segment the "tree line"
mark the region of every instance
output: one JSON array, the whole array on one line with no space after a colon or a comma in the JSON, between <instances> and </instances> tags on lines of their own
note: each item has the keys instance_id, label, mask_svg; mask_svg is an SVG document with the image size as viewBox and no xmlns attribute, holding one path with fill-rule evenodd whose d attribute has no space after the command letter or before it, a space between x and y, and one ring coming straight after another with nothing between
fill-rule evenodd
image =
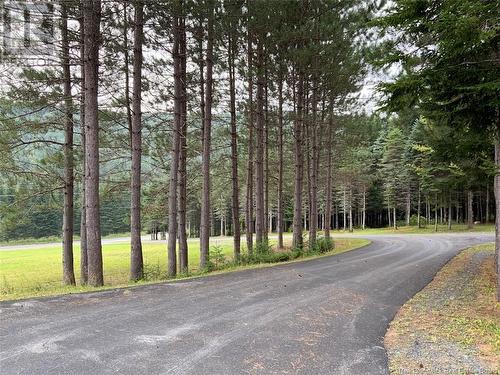
<instances>
[{"instance_id":1,"label":"tree line","mask_svg":"<svg viewBox=\"0 0 500 375\"><path fill-rule=\"evenodd\" d=\"M375 44L383 30L399 25L392 14L373 23L379 7L373 2L335 1L199 1L177 0L155 2L90 0L55 2L53 29L56 54L42 68L5 53L3 63L10 66L1 103L3 192L2 214L6 228L13 228L24 203L38 199L37 207L64 204L60 221L53 225L62 225L64 283L75 284L73 257L73 234L81 234L81 282L96 286L104 284L101 243L104 216L108 211L131 232L130 280L143 278L141 231L167 231L168 277L189 271L187 236L200 237L200 268L206 268L210 260L210 235L233 235L234 260L246 253L268 251L270 232L276 232L278 249L285 247L284 231L293 232L291 248L315 249L320 231L329 239L332 230L403 225L423 226L493 220L494 212L492 140L488 129L457 128L443 108L429 110L412 97L400 95L399 86L406 75L387 87L387 110L370 115L359 110L360 99L356 95L375 63L381 66L397 61L389 53L395 42ZM446 100L432 97L434 103Z\"/></svg>"}]
</instances>

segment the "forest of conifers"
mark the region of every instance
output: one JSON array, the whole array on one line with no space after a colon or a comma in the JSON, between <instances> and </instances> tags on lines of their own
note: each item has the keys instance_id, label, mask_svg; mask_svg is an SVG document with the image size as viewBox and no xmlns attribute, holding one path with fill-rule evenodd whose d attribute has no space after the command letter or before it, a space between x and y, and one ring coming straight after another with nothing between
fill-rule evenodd
<instances>
[{"instance_id":1,"label":"forest of conifers","mask_svg":"<svg viewBox=\"0 0 500 375\"><path fill-rule=\"evenodd\" d=\"M377 1L327 0L268 1L250 0L149 0L62 0L48 3L42 16L32 15L31 25L40 29L38 44L16 33L15 17L30 21L6 0L3 12L4 35L0 92L0 241L61 235L63 242L64 283L73 284L73 236L81 236L81 281L96 286L103 285L101 237L108 233L131 232L131 280L139 280L143 274L141 233L168 233L168 277L187 270L188 237L200 237L200 268L209 262L210 235L231 235L234 239L234 257L268 248L268 233L277 232L278 248L284 247L283 232L293 232L292 249L314 248L321 235L329 239L332 230L374 227L428 226L495 221L495 146L499 134L498 55L498 11L493 2L467 0L442 2L399 0L386 4ZM23 53L8 53L14 43L23 44Z\"/></svg>"}]
</instances>

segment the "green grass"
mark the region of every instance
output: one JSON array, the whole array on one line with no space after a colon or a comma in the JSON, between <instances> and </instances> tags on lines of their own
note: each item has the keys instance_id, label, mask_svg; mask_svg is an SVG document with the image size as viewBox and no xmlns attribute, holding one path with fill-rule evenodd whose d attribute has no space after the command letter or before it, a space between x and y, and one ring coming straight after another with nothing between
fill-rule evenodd
<instances>
[{"instance_id":1,"label":"green grass","mask_svg":"<svg viewBox=\"0 0 500 375\"><path fill-rule=\"evenodd\" d=\"M28 238L18 239L7 241L0 241L0 246L9 246L33 244L43 244L57 242L61 242L61 236L46 236L48 237L34 238ZM101 237L104 239L110 239L124 237L129 237L131 232L124 232L122 233L116 233L108 234ZM73 240L80 240L80 236L75 235Z\"/></svg>"},{"instance_id":2,"label":"green grass","mask_svg":"<svg viewBox=\"0 0 500 375\"><path fill-rule=\"evenodd\" d=\"M368 228L364 230L357 228L354 229L354 234L365 234L369 235L374 234L419 234L436 233L434 226L429 224L424 228L418 228L415 226L400 226L396 231L392 227L378 228ZM447 225L438 225L438 233L463 232L493 232L495 228L494 224L480 224L474 225L473 229L468 229L465 224L453 224L450 232ZM345 232L341 230L340 233L348 233L350 232ZM340 232L334 231L333 235Z\"/></svg>"},{"instance_id":3,"label":"green grass","mask_svg":"<svg viewBox=\"0 0 500 375\"><path fill-rule=\"evenodd\" d=\"M24 250L16 250L0 251L0 300L18 299L36 296L45 296L96 290L96 288L78 285L74 287L62 285L61 246L54 247L32 248ZM103 254L105 287L101 289L131 285L128 280L130 244L126 243L103 244ZM167 256L165 242L145 242L143 246L146 280L139 283L157 282L165 280ZM370 241L354 239L335 239L336 249L331 254L342 252L366 245ZM198 271L199 251L199 242L196 238L189 241L189 252L190 274L197 275ZM211 238L211 246L219 246L227 259L232 259L232 238ZM79 269L79 248L77 244L74 249L75 267L75 275L78 281L80 276ZM223 271L234 270L234 267ZM239 269L245 267L235 267Z\"/></svg>"}]
</instances>

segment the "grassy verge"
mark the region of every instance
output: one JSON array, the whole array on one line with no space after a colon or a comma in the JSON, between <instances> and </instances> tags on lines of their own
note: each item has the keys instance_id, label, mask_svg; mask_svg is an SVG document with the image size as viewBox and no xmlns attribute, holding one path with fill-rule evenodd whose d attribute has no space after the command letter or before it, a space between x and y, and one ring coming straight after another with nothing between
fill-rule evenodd
<instances>
[{"instance_id":1,"label":"grassy verge","mask_svg":"<svg viewBox=\"0 0 500 375\"><path fill-rule=\"evenodd\" d=\"M61 285L62 272L60 247L48 247L39 249L0 251L0 300L6 300L26 298L30 297L55 295L88 291L97 289L79 285L71 287ZM129 244L125 243L103 244L103 254L105 285L102 289L132 285L128 280L129 264ZM167 257L165 244L161 242L148 242L143 244L143 251L145 266L145 280L139 283L148 283L165 281ZM212 238L211 243L219 254L219 262L224 263L217 272L227 272L232 270L258 266L260 265L236 266L226 263L232 261L232 238ZM369 241L361 239L335 239L335 250L321 255L330 255L354 249L366 245ZM189 247L190 276L195 276L201 274L198 268L199 254L199 242L195 240L190 240ZM75 260L75 277L79 280L79 247L75 246L74 250ZM301 258L309 255L315 256L318 254L303 254Z\"/></svg>"},{"instance_id":2,"label":"grassy verge","mask_svg":"<svg viewBox=\"0 0 500 375\"><path fill-rule=\"evenodd\" d=\"M365 235L378 234L425 234L436 233L435 229L433 225L427 225L426 227L420 228L416 226L401 226L394 230L393 227L379 228L368 228L364 230L359 229L355 229L353 233L356 234L367 234ZM496 229L493 224L476 224L472 229L468 229L466 225L462 224L453 224L450 232L447 225L438 225L437 232L440 233L463 232L492 232Z\"/></svg>"},{"instance_id":3,"label":"grassy verge","mask_svg":"<svg viewBox=\"0 0 500 375\"><path fill-rule=\"evenodd\" d=\"M496 302L495 294L494 249L493 244L483 244L463 251L443 268L431 283L400 309L385 337L385 344L388 351L391 373L396 374L499 374L498 366L500 359L500 304Z\"/></svg>"}]
</instances>

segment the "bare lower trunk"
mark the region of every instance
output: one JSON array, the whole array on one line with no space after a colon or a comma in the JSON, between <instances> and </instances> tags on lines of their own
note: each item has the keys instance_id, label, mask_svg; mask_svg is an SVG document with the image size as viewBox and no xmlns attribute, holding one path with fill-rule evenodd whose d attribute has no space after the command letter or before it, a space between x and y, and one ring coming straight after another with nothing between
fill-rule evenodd
<instances>
[{"instance_id":1,"label":"bare lower trunk","mask_svg":"<svg viewBox=\"0 0 500 375\"><path fill-rule=\"evenodd\" d=\"M472 230L474 222L473 213L473 192L470 190L468 190L467 193L467 228Z\"/></svg>"},{"instance_id":2,"label":"bare lower trunk","mask_svg":"<svg viewBox=\"0 0 500 375\"><path fill-rule=\"evenodd\" d=\"M420 215L421 207L421 194L420 187L419 187L418 191L418 195L417 212L417 226L420 230L421 224L421 213Z\"/></svg>"},{"instance_id":3,"label":"bare lower trunk","mask_svg":"<svg viewBox=\"0 0 500 375\"><path fill-rule=\"evenodd\" d=\"M187 223L187 133L187 90L186 86L187 78L186 34L185 19L184 13L180 20L180 43L179 47L181 70L181 121L180 144L178 179L178 236L179 244L178 248L179 268L181 273L188 274L188 256L187 233L186 227ZM184 12L183 8L180 12Z\"/></svg>"},{"instance_id":4,"label":"bare lower trunk","mask_svg":"<svg viewBox=\"0 0 500 375\"><path fill-rule=\"evenodd\" d=\"M265 239L264 231L266 230L265 225L265 202L264 179L264 145L265 141L264 128L264 115L263 111L264 101L264 76L262 71L263 67L263 43L260 36L257 45L257 69L258 73L257 82L257 98L256 141L256 158L255 162L256 182L256 187L255 191L256 199L256 223L255 227L256 237L256 243L257 247L262 244Z\"/></svg>"},{"instance_id":5,"label":"bare lower trunk","mask_svg":"<svg viewBox=\"0 0 500 375\"><path fill-rule=\"evenodd\" d=\"M299 78L296 99L297 103L296 108L297 108L294 121L294 204L293 227L293 247L299 249L303 249L302 224L301 226L302 214L302 202L303 180L303 152L302 148L303 108L303 80L302 73L299 73Z\"/></svg>"},{"instance_id":6,"label":"bare lower trunk","mask_svg":"<svg viewBox=\"0 0 500 375\"><path fill-rule=\"evenodd\" d=\"M235 70L234 59L236 51L235 42L231 34L230 33L229 41L228 62L229 76L230 98L231 130L231 152L232 192L232 214L233 236L233 244L234 260L239 262L240 256L240 237L239 204L238 164L238 148L237 139L236 106L235 79Z\"/></svg>"},{"instance_id":7,"label":"bare lower trunk","mask_svg":"<svg viewBox=\"0 0 500 375\"><path fill-rule=\"evenodd\" d=\"M333 112L331 107L328 115L330 115L329 120L327 132L327 166L326 189L325 212L325 219L324 234L326 238L330 238L331 221L332 191L332 147L333 125Z\"/></svg>"},{"instance_id":8,"label":"bare lower trunk","mask_svg":"<svg viewBox=\"0 0 500 375\"><path fill-rule=\"evenodd\" d=\"M343 193L343 230L346 231L347 227L347 206L346 193L346 189L344 186Z\"/></svg>"},{"instance_id":9,"label":"bare lower trunk","mask_svg":"<svg viewBox=\"0 0 500 375\"><path fill-rule=\"evenodd\" d=\"M487 183L486 190L486 219L486 223L489 223L490 221L490 196L489 183Z\"/></svg>"},{"instance_id":10,"label":"bare lower trunk","mask_svg":"<svg viewBox=\"0 0 500 375\"><path fill-rule=\"evenodd\" d=\"M167 277L175 277L177 273L177 259L176 248L178 225L178 209L177 204L180 149L180 137L182 125L181 110L182 112L182 85L181 68L180 45L181 35L180 16L176 15L173 20L174 24L173 28L174 38L172 53L173 53L174 75L174 117L172 133L169 194L168 199L168 211L169 215L168 226L168 244L167 250L168 254Z\"/></svg>"},{"instance_id":11,"label":"bare lower trunk","mask_svg":"<svg viewBox=\"0 0 500 375\"><path fill-rule=\"evenodd\" d=\"M100 0L91 0L84 2L84 45L85 57L84 61L85 81L85 155L86 161L85 182L86 188L85 192L86 214L88 273L88 283L93 286L103 286L103 271L99 204L99 133L98 110L98 77L101 5Z\"/></svg>"},{"instance_id":12,"label":"bare lower trunk","mask_svg":"<svg viewBox=\"0 0 500 375\"><path fill-rule=\"evenodd\" d=\"M435 197L435 210L434 208L435 213L434 228L435 232L439 231L438 230L438 211L437 194Z\"/></svg>"},{"instance_id":13,"label":"bare lower trunk","mask_svg":"<svg viewBox=\"0 0 500 375\"><path fill-rule=\"evenodd\" d=\"M86 211L85 194L85 174L86 168L85 157L86 153L85 140L85 83L84 60L85 56L84 51L84 32L83 11L80 20L80 47L81 81L80 123L81 133L81 143L83 158L82 162L81 201L81 211L80 234L80 281L82 285L86 285L88 281L88 270L87 247Z\"/></svg>"},{"instance_id":14,"label":"bare lower trunk","mask_svg":"<svg viewBox=\"0 0 500 375\"><path fill-rule=\"evenodd\" d=\"M408 188L408 190L406 193L406 213L405 217L406 221L406 226L408 226L410 225L411 207L411 194Z\"/></svg>"},{"instance_id":15,"label":"bare lower trunk","mask_svg":"<svg viewBox=\"0 0 500 375\"><path fill-rule=\"evenodd\" d=\"M312 114L311 133L311 163L310 168L311 172L310 187L310 217L309 240L309 247L312 251L315 248L316 244L318 221L317 192L317 158L318 154L317 135L317 92L316 88L313 88L311 106L312 104ZM313 82L313 86L315 86L316 82Z\"/></svg>"},{"instance_id":16,"label":"bare lower trunk","mask_svg":"<svg viewBox=\"0 0 500 375\"><path fill-rule=\"evenodd\" d=\"M350 188L349 195L349 232L353 232L353 217L352 200L352 188Z\"/></svg>"},{"instance_id":17,"label":"bare lower trunk","mask_svg":"<svg viewBox=\"0 0 500 375\"><path fill-rule=\"evenodd\" d=\"M61 29L62 51L62 66L64 81L63 90L64 94L65 128L64 161L64 198L63 221L63 254L62 258L63 268L63 282L67 285L75 285L75 281L73 259L73 234L74 230L73 225L74 199L74 174L73 151L73 103L71 91L71 76L69 56L68 27L67 29L67 4L61 3Z\"/></svg>"},{"instance_id":18,"label":"bare lower trunk","mask_svg":"<svg viewBox=\"0 0 500 375\"><path fill-rule=\"evenodd\" d=\"M212 116L213 62L213 44L214 40L213 33L213 21L214 13L213 4L211 1L208 17L207 51L206 55L205 106L205 113L203 127L202 162L202 196L201 213L200 236L200 268L204 268L208 265L209 255L210 217L211 213L210 198L210 160L211 138Z\"/></svg>"},{"instance_id":19,"label":"bare lower trunk","mask_svg":"<svg viewBox=\"0 0 500 375\"><path fill-rule=\"evenodd\" d=\"M363 191L363 201L362 218L362 229L364 230L366 226L366 189L364 186Z\"/></svg>"},{"instance_id":20,"label":"bare lower trunk","mask_svg":"<svg viewBox=\"0 0 500 375\"><path fill-rule=\"evenodd\" d=\"M253 139L253 131L254 127L253 118L253 88L252 67L253 57L251 33L248 30L248 45L247 49L248 57L248 106L247 110L248 122L247 126L248 128L248 142L247 146L248 156L247 164L246 199L245 222L247 249L249 255L253 254L253 220L254 212L253 208L254 204L253 189L253 152L254 148Z\"/></svg>"},{"instance_id":21,"label":"bare lower trunk","mask_svg":"<svg viewBox=\"0 0 500 375\"><path fill-rule=\"evenodd\" d=\"M452 226L452 207L451 196L451 192L449 196L448 209L448 216L448 230L451 230Z\"/></svg>"},{"instance_id":22,"label":"bare lower trunk","mask_svg":"<svg viewBox=\"0 0 500 375\"><path fill-rule=\"evenodd\" d=\"M496 169L495 174L494 183L495 205L496 203L495 214L495 262L497 286L497 301L500 301L500 175L499 171L500 165L500 109L497 107L497 118L495 140L495 165Z\"/></svg>"},{"instance_id":23,"label":"bare lower trunk","mask_svg":"<svg viewBox=\"0 0 500 375\"><path fill-rule=\"evenodd\" d=\"M277 222L278 244L278 249L283 249L283 233L284 229L283 220L283 168L284 164L283 155L283 78L281 72L280 73L278 85L278 155L279 160L278 165L278 201Z\"/></svg>"},{"instance_id":24,"label":"bare lower trunk","mask_svg":"<svg viewBox=\"0 0 500 375\"><path fill-rule=\"evenodd\" d=\"M396 208L394 205L393 208L393 227L396 231L398 229L397 226Z\"/></svg>"},{"instance_id":25,"label":"bare lower trunk","mask_svg":"<svg viewBox=\"0 0 500 375\"><path fill-rule=\"evenodd\" d=\"M142 132L141 86L142 80L142 54L143 32L143 4L141 0L135 1L134 24L133 78L131 140L131 221L130 225L131 229L131 252L130 275L130 280L139 280L143 278L143 259L141 237L141 182Z\"/></svg>"}]
</instances>

